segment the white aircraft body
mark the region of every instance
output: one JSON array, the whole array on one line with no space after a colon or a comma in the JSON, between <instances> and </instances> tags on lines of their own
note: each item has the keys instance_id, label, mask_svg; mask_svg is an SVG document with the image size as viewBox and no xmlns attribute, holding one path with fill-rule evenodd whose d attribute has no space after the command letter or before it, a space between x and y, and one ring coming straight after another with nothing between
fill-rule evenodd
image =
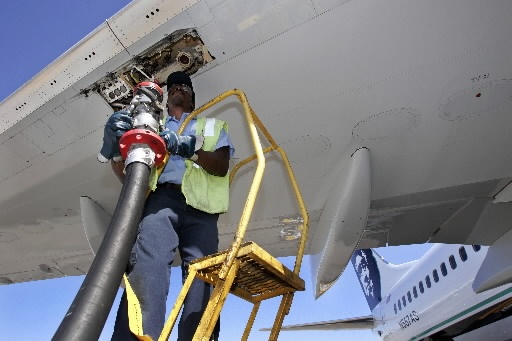
<instances>
[{"instance_id":1,"label":"white aircraft body","mask_svg":"<svg viewBox=\"0 0 512 341\"><path fill-rule=\"evenodd\" d=\"M376 252L370 249L357 250L352 257L352 262L372 314L371 316L282 327L285 330L314 330L359 329L371 328L377 339L390 340L476 340L510 340L512 333L512 285L508 284L476 294L473 286L475 277L487 254L489 247L476 245L472 246L435 244L421 259L398 265L394 265L387 262Z\"/></svg>"},{"instance_id":2,"label":"white aircraft body","mask_svg":"<svg viewBox=\"0 0 512 341\"><path fill-rule=\"evenodd\" d=\"M512 2L496 0L411 1L283 0L238 1L234 0L193 0L171 1L133 1L39 73L0 104L0 283L7 284L87 273L94 256L89 244L97 243L101 231L84 230L84 222L105 220L114 210L121 187L108 165L97 162L106 118L129 102L134 84L150 78L162 83L173 70L184 70L192 76L198 106L229 89L242 89L265 126L288 155L309 212L310 236L306 251L313 256L316 295L324 293L342 273L354 250L390 245L417 244L423 242L490 245L483 266L475 278L476 291L485 291L509 282L512 277L511 257L512 169L510 146L512 119ZM280 159L271 154L245 240L253 240L276 257L295 254L302 221ZM238 173L231 187L231 210L220 218L220 249L228 248L234 236L255 167L251 164ZM241 106L234 98L205 113L209 116L229 121L230 135L236 147L236 162L253 154Z\"/></svg>"}]
</instances>

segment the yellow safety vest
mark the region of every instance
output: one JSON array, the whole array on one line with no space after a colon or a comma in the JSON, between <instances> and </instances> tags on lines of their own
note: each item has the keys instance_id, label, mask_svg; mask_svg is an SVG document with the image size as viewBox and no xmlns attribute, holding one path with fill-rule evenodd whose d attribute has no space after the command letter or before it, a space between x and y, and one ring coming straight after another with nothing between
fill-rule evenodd
<instances>
[{"instance_id":1,"label":"yellow safety vest","mask_svg":"<svg viewBox=\"0 0 512 341\"><path fill-rule=\"evenodd\" d=\"M187 159L185 162L186 168L181 187L186 200L187 204L195 208L208 213L223 213L228 210L229 202L229 173L222 177L209 174L209 173L192 161ZM204 136L204 142L202 148L205 151L214 151L222 129L228 132L228 125L226 122L213 118L198 117L196 123L195 134Z\"/></svg>"}]
</instances>

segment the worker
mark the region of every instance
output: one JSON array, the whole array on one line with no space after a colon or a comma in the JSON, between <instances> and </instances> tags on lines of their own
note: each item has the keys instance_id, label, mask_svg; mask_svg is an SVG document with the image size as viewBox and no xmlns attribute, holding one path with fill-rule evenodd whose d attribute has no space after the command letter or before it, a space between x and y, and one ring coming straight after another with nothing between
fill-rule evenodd
<instances>
[{"instance_id":1,"label":"worker","mask_svg":"<svg viewBox=\"0 0 512 341\"><path fill-rule=\"evenodd\" d=\"M192 119L185 128L182 135L177 135L178 127L195 108L195 94L190 77L182 71L169 74L166 84L168 96L167 103L168 117L165 124L166 130L160 133L171 155L169 160L158 180L156 190L150 193L146 201L136 240L132 249L127 270L129 281L141 304L143 334L151 336L153 340L157 340L165 323L166 301L169 288L171 266L178 250L181 258L182 282L186 279L188 264L195 259L218 252L218 230L217 223L219 215L227 211L229 202L229 161L235 151L229 136L227 123L217 119ZM178 328L178 341L191 341L211 294L211 285L197 279L193 283L185 300ZM128 113L121 111L112 115L105 126L103 154L107 159L116 159L118 139L123 133L132 128ZM124 293L117 314L112 340L137 340L128 328L126 292ZM111 161L115 174L123 181L124 161ZM218 322L211 339L217 341L220 330Z\"/></svg>"}]
</instances>

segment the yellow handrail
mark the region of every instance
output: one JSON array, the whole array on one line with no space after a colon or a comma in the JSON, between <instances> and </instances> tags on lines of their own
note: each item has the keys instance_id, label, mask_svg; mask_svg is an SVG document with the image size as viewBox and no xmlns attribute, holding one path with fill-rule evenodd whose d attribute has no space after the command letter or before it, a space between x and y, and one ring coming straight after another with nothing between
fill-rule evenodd
<instances>
[{"instance_id":1,"label":"yellow handrail","mask_svg":"<svg viewBox=\"0 0 512 341\"><path fill-rule=\"evenodd\" d=\"M184 120L177 133L181 134L188 123L195 117L206 110L230 96L236 96L242 103L249 127L253 143L256 153L253 155L237 163L230 174L230 185L233 180L236 173L241 167L256 159L258 160L258 164L256 172L240 222L239 228L235 236L235 240L231 251L226 258L225 265L221 271L219 277L224 279L227 270L231 264L241 245L252 210L258 189L261 182L262 175L265 165L265 159L263 154L276 150L281 156L283 160L302 215L303 221L301 232L301 239L293 272L299 274L309 230L309 217L295 177L285 152L275 141L251 107L244 92L238 89L233 89L225 92L206 103L192 113ZM255 127L256 125L272 146L262 150L261 144Z\"/></svg>"},{"instance_id":2,"label":"yellow handrail","mask_svg":"<svg viewBox=\"0 0 512 341\"><path fill-rule=\"evenodd\" d=\"M252 117L250 108L246 97L244 93L236 88L225 92L205 104L193 112L186 118L178 130L178 134L181 134L185 126L189 123L192 118L228 97L234 95L238 97L242 104L249 128L258 163L255 173L254 179L251 185L247 199L243 210L238 229L235 235L233 243L219 272L219 278L224 280L228 271L232 265L242 243L255 201L262 179L265 166L265 160L262 149L260 140Z\"/></svg>"},{"instance_id":3,"label":"yellow handrail","mask_svg":"<svg viewBox=\"0 0 512 341\"><path fill-rule=\"evenodd\" d=\"M273 147L264 150L267 151L275 150L280 153L285 165L286 169L300 209L303 220L301 235L301 239L298 251L294 268L294 273L299 274L303 256L309 231L309 216L307 210L294 174L289 161L285 152L275 141L263 125L258 117L251 108L251 113L255 122L255 123Z\"/></svg>"}]
</instances>

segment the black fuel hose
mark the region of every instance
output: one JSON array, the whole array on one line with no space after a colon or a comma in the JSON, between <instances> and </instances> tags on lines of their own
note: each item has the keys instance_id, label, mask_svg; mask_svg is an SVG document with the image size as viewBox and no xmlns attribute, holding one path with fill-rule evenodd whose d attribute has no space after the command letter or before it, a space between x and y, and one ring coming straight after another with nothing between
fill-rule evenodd
<instances>
[{"instance_id":1,"label":"black fuel hose","mask_svg":"<svg viewBox=\"0 0 512 341\"><path fill-rule=\"evenodd\" d=\"M148 188L150 169L145 163L133 162L126 167L126 175L120 196L111 221L102 243L81 287L54 336L51 340L58 341L67 341L72 340L83 341L98 340L113 304L123 275L127 266L131 249L137 234L137 228L141 218Z\"/></svg>"}]
</instances>

